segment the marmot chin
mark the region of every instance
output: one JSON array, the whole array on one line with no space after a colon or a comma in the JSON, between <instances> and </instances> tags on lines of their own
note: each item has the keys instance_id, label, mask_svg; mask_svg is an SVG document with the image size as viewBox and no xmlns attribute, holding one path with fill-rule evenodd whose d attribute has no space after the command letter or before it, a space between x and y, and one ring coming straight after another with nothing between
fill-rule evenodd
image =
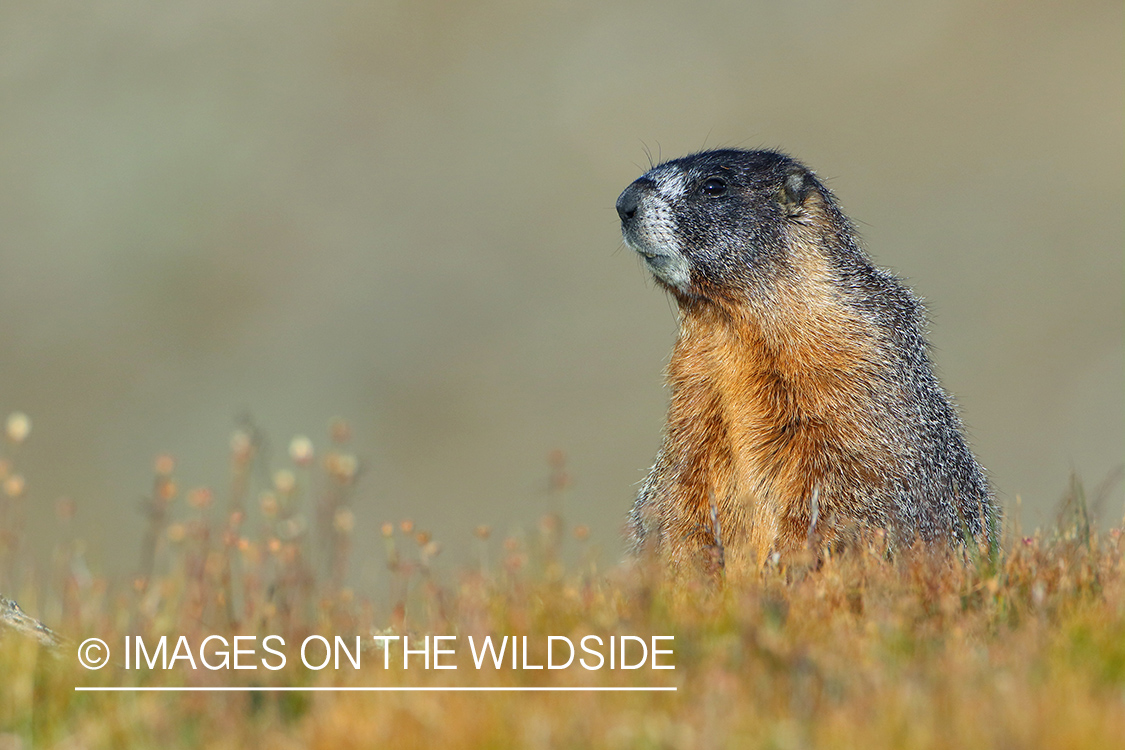
<instances>
[{"instance_id":1,"label":"marmot chin","mask_svg":"<svg viewBox=\"0 0 1125 750\"><path fill-rule=\"evenodd\" d=\"M960 418L935 377L924 337L926 322L921 302L893 275L872 265L860 247L855 230L830 191L802 163L775 151L715 150L659 164L627 187L615 203L625 240L679 304L680 330L667 373L671 397L662 447L631 511L628 534L634 551L650 548L672 565L708 564L719 558L727 567L758 568L775 553L782 556L811 542L839 548L873 530L884 529L894 549L924 542L994 541L998 509L983 470L966 443Z\"/></svg>"}]
</instances>

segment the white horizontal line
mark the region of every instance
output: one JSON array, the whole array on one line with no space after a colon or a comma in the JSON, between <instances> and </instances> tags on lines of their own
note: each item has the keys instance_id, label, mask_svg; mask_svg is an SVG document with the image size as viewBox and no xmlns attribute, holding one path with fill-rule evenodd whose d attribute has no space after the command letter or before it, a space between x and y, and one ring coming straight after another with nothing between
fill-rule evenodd
<instances>
[{"instance_id":1,"label":"white horizontal line","mask_svg":"<svg viewBox=\"0 0 1125 750\"><path fill-rule=\"evenodd\" d=\"M676 686L636 687L517 687L503 686L497 687L483 686L415 687L372 686L316 687L275 686L269 687L231 686L209 687L119 687L115 686L103 687L87 687L75 686L74 691L93 692L298 692L309 691L332 692L540 692L641 692L678 691Z\"/></svg>"}]
</instances>

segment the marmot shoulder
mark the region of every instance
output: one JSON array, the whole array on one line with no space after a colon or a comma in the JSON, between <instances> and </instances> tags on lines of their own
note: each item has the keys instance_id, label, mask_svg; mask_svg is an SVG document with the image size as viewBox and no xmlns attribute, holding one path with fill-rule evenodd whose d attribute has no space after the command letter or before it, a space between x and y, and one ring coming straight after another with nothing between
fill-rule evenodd
<instances>
[{"instance_id":1,"label":"marmot shoulder","mask_svg":"<svg viewBox=\"0 0 1125 750\"><path fill-rule=\"evenodd\" d=\"M829 545L844 545L870 529L885 529L893 545L991 539L999 513L984 472L966 442L959 416L935 376L924 335L926 320L920 300L893 275L874 266L862 250L853 227L832 194L811 170L787 155L772 151L714 150L657 165L625 189L616 203L624 238L678 303L681 327L666 376L671 394L662 447L630 513L629 541L634 551L650 546L671 563L706 562L718 546L728 565L758 566L774 553L784 554L816 538Z\"/></svg>"}]
</instances>

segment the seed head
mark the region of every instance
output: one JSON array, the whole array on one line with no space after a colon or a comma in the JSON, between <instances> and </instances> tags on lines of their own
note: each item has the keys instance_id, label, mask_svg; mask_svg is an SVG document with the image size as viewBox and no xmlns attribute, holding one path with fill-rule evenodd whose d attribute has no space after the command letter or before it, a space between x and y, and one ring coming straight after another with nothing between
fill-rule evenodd
<instances>
[{"instance_id":1,"label":"seed head","mask_svg":"<svg viewBox=\"0 0 1125 750\"><path fill-rule=\"evenodd\" d=\"M251 436L245 431L240 429L233 432L230 439L230 448L235 462L239 464L244 464L250 461L253 451L253 442Z\"/></svg>"},{"instance_id":2,"label":"seed head","mask_svg":"<svg viewBox=\"0 0 1125 750\"><path fill-rule=\"evenodd\" d=\"M156 475L160 477L167 477L171 476L175 468L175 459L169 454L161 454L155 459L154 470Z\"/></svg>"},{"instance_id":3,"label":"seed head","mask_svg":"<svg viewBox=\"0 0 1125 750\"><path fill-rule=\"evenodd\" d=\"M195 509L200 510L207 508L212 502L214 497L213 493L209 488L203 487L199 487L190 491L187 496L188 504Z\"/></svg>"},{"instance_id":4,"label":"seed head","mask_svg":"<svg viewBox=\"0 0 1125 750\"><path fill-rule=\"evenodd\" d=\"M289 454L294 463L302 467L307 466L311 463L314 457L314 448L310 439L303 435L297 435L291 441L289 447Z\"/></svg>"},{"instance_id":5,"label":"seed head","mask_svg":"<svg viewBox=\"0 0 1125 750\"><path fill-rule=\"evenodd\" d=\"M336 511L333 521L333 525L336 531L341 534L349 534L353 531L355 523L354 513L349 508L341 508Z\"/></svg>"},{"instance_id":6,"label":"seed head","mask_svg":"<svg viewBox=\"0 0 1125 750\"><path fill-rule=\"evenodd\" d=\"M21 443L28 437L31 427L31 423L29 418L25 413L16 411L9 415L6 422L6 433L9 440L13 443L17 445Z\"/></svg>"},{"instance_id":7,"label":"seed head","mask_svg":"<svg viewBox=\"0 0 1125 750\"><path fill-rule=\"evenodd\" d=\"M275 494L269 491L261 493L259 500L262 513L268 518L274 518L278 514L279 508L279 503Z\"/></svg>"},{"instance_id":8,"label":"seed head","mask_svg":"<svg viewBox=\"0 0 1125 750\"><path fill-rule=\"evenodd\" d=\"M288 494L294 490L296 485L296 476L292 471L285 469L276 471L273 478L275 488L279 493Z\"/></svg>"},{"instance_id":9,"label":"seed head","mask_svg":"<svg viewBox=\"0 0 1125 750\"><path fill-rule=\"evenodd\" d=\"M358 460L353 454L342 454L330 453L325 459L325 467L327 471L335 477L343 482L350 482L356 475L358 468Z\"/></svg>"},{"instance_id":10,"label":"seed head","mask_svg":"<svg viewBox=\"0 0 1125 750\"><path fill-rule=\"evenodd\" d=\"M26 487L26 483L22 475L14 474L4 480L3 485L4 492L11 498L18 498L24 494Z\"/></svg>"}]
</instances>

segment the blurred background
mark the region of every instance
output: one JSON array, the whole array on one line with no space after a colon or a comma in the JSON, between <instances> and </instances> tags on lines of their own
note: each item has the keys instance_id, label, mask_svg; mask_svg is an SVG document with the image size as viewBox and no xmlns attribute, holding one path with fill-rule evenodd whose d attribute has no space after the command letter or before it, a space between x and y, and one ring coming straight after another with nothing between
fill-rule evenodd
<instances>
[{"instance_id":1,"label":"blurred background","mask_svg":"<svg viewBox=\"0 0 1125 750\"><path fill-rule=\"evenodd\" d=\"M458 563L482 522L504 535L555 509L570 524L588 524L606 563L618 559L620 526L659 443L666 401L661 375L677 330L674 308L620 241L615 196L654 161L716 146L781 147L826 179L862 232L874 261L896 270L929 302L935 359L1004 504L1030 526L1049 521L1074 469L1091 489L1110 475L1125 455L1123 332L1123 5L1118 1L990 3L948 0L913 2L530 3L512 0L265 3L255 0L166 3L9 0L0 5L0 413L26 411L34 426L13 461L26 482L20 500L33 552L45 558L59 532L57 502L70 499L94 569L127 574L137 567L154 458L170 453L182 488L209 486L221 497L229 480L231 431L250 424L267 438L272 468L283 468L290 438L307 434L321 456L333 416L349 420L360 468L353 496L355 585L367 589L381 577L380 524L408 518L446 544L445 564ZM1118 522L1125 508L1119 485L1100 509L1106 522Z\"/></svg>"}]
</instances>

